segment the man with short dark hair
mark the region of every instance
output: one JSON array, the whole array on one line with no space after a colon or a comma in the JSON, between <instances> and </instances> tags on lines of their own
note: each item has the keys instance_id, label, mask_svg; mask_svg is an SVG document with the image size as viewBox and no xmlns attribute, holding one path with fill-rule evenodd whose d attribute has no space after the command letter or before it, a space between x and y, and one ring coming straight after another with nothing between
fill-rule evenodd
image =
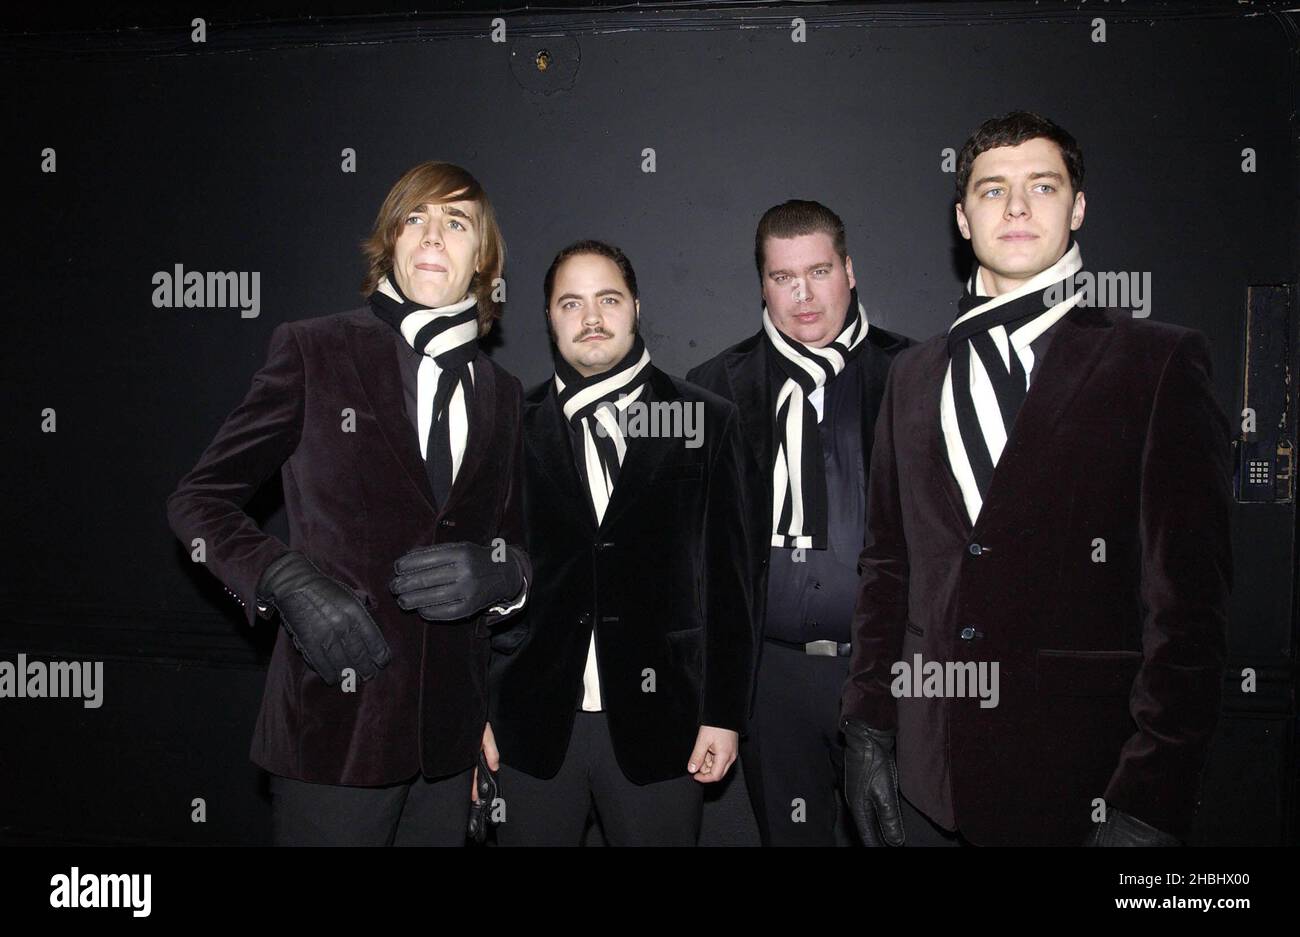
<instances>
[{"instance_id":1,"label":"man with short dark hair","mask_svg":"<svg viewBox=\"0 0 1300 937\"><path fill-rule=\"evenodd\" d=\"M545 278L546 313L555 366L554 377L526 394L523 420L525 447L524 497L527 543L536 573L527 612L494 643L488 766L500 769L502 802L498 839L502 845L579 845L592 806L610 845L695 845L700 831L704 784L720 782L730 770L746 720L751 686L752 631L748 549L740 488L741 443L735 406L656 368L639 333L640 304L635 273L624 252L600 241L580 241L559 252Z\"/></svg>"},{"instance_id":2,"label":"man with short dark hair","mask_svg":"<svg viewBox=\"0 0 1300 937\"><path fill-rule=\"evenodd\" d=\"M983 123L960 152L955 216L977 259L949 332L910 349L895 362L882 405L870 475L869 547L863 552L851 674L842 705L848 747L846 787L861 834L871 844L935 836L930 823L905 823L897 789L936 826L974 844L1173 845L1187 836L1195 809L1199 777L1218 714L1231 572L1228 423L1213 394L1207 340L1197 331L1133 318L1126 310L1095 308L1074 286L1083 262L1073 235L1084 219L1083 160L1078 145L1061 127L1037 115L1019 112Z\"/></svg>"},{"instance_id":3,"label":"man with short dark hair","mask_svg":"<svg viewBox=\"0 0 1300 937\"><path fill-rule=\"evenodd\" d=\"M763 302L760 331L689 372L687 378L737 403L746 442L745 488L755 563L753 572L759 658L750 733L742 743L744 775L764 845L850 845L853 840L839 788L843 770L843 743L838 730L839 695L847 673L858 556L864 544L865 478L875 420L892 357L910 342L868 321L846 247L843 221L818 202L791 200L765 212L755 236L755 259Z\"/></svg>"}]
</instances>

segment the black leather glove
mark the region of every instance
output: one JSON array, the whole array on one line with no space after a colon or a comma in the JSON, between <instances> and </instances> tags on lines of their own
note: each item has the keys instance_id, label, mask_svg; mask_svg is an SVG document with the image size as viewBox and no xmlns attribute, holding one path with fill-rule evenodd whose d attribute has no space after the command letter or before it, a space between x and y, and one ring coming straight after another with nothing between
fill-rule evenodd
<instances>
[{"instance_id":1,"label":"black leather glove","mask_svg":"<svg viewBox=\"0 0 1300 937\"><path fill-rule=\"evenodd\" d=\"M1181 841L1172 835L1151 826L1131 815L1112 807L1107 807L1105 822L1095 823L1092 830L1085 839L1083 846L1182 846Z\"/></svg>"},{"instance_id":2,"label":"black leather glove","mask_svg":"<svg viewBox=\"0 0 1300 937\"><path fill-rule=\"evenodd\" d=\"M368 680L391 661L391 653L386 641L363 604L349 588L320 572L312 562L300 552L290 551L274 561L263 571L256 589L257 600L262 604L275 606L296 647L309 665L328 686L335 686L341 679L344 668L351 668L364 680Z\"/></svg>"},{"instance_id":3,"label":"black leather glove","mask_svg":"<svg viewBox=\"0 0 1300 937\"><path fill-rule=\"evenodd\" d=\"M492 559L493 548L469 542L455 542L420 548L408 553L395 562L396 575L389 585L402 610L416 609L422 618L432 621L453 621L467 618L492 605L510 601L518 595L524 583L523 565L520 550L508 545L504 561L497 562Z\"/></svg>"},{"instance_id":4,"label":"black leather glove","mask_svg":"<svg viewBox=\"0 0 1300 937\"><path fill-rule=\"evenodd\" d=\"M492 805L500 793L499 778L490 769L484 752L480 751L478 761L476 794L479 800L471 802L468 825L468 837L477 844L485 842L488 824L490 820Z\"/></svg>"},{"instance_id":5,"label":"black leather glove","mask_svg":"<svg viewBox=\"0 0 1300 937\"><path fill-rule=\"evenodd\" d=\"M845 764L845 796L863 842L866 846L904 845L904 836L898 792L897 770L894 755L895 733L871 729L859 720L846 718L841 727L846 739Z\"/></svg>"}]
</instances>

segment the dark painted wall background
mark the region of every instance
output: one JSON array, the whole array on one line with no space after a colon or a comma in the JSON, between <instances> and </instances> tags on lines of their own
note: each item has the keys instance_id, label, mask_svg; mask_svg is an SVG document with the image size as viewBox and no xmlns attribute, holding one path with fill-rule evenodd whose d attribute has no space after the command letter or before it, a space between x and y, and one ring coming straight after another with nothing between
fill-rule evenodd
<instances>
[{"instance_id":1,"label":"dark painted wall background","mask_svg":"<svg viewBox=\"0 0 1300 937\"><path fill-rule=\"evenodd\" d=\"M363 268L357 248L390 184L410 165L432 157L462 163L478 175L495 202L508 244L508 305L494 357L530 386L550 374L540 297L542 276L554 252L581 236L612 240L632 257L642 289L643 330L658 365L678 374L757 329L760 305L752 259L753 228L764 209L791 196L823 200L844 218L861 294L874 323L921 339L947 327L969 259L952 225L952 178L940 162L985 117L1021 106L1051 115L1084 145L1089 213L1078 237L1090 269L1152 273L1152 317L1204 330L1213 341L1218 396L1229 413L1238 410L1245 286L1297 279L1296 24L1264 7L1150 4L1088 8L997 5L599 12L506 17L508 42L489 41L490 15L240 27L211 22L205 46L190 43L188 23L126 35L3 37L0 77L10 119L1 153L10 236L0 286L4 317L3 581L0 585L0 654L105 660L105 706L88 711L74 701L0 700L0 836L10 840L265 842L270 826L260 774L246 759L272 625L250 631L209 573L193 565L167 529L162 502L245 392L277 322L356 308ZM1294 835L1294 512L1289 505L1239 508L1231 666L1260 668L1261 691L1245 698L1229 679L1225 718L1206 778L1198 842L1276 843ZM154 309L151 276L174 268L260 272L261 315L244 320L236 309ZM706 842L756 841L738 782L706 814ZM251 509L285 536L275 479ZM546 77L527 74L538 48L556 57ZM207 799L208 823L189 822L193 797ZM41 433L41 410L56 409L58 433ZM806 18L807 42L791 42L792 17ZM344 147L356 149L357 173L339 171ZM43 148L57 151L57 173L40 172ZM1257 151L1258 171L1241 172L1243 147ZM1094 15L1106 19L1106 43L1092 42ZM642 172L643 148L654 148L657 172Z\"/></svg>"}]
</instances>

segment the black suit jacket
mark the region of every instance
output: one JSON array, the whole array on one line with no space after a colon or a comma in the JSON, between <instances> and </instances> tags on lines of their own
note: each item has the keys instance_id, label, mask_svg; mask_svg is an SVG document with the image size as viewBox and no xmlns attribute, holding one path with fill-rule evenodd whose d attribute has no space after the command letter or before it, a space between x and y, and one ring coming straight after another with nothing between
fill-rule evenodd
<instances>
[{"instance_id":1,"label":"black suit jacket","mask_svg":"<svg viewBox=\"0 0 1300 937\"><path fill-rule=\"evenodd\" d=\"M748 550L740 478L741 449L735 408L724 400L652 367L649 382L655 401L703 406L702 445L689 449L680 438L632 437L609 504L599 529L576 469L567 424L551 380L528 392L524 404L525 472L524 498L528 549L535 571L527 608L493 645L491 722L503 762L537 777L551 778L562 764L582 695L582 676L594 627L602 697L618 765L638 785L683 775L701 724L744 731L751 685L752 632Z\"/></svg>"},{"instance_id":2,"label":"black suit jacket","mask_svg":"<svg viewBox=\"0 0 1300 937\"><path fill-rule=\"evenodd\" d=\"M432 777L463 771L475 762L485 724L489 627L502 617L491 612L458 623L427 623L414 611L402 611L388 589L395 561L411 549L436 543L466 540L489 546L495 538L522 545L520 383L482 354L475 359L475 391L465 457L446 504L437 512L414 430L406 414L391 328L365 307L350 312L279 324L272 333L268 357L243 402L229 415L193 470L184 477L166 503L171 527L187 548L195 537L205 540L208 567L242 605L251 625L256 623L254 591L265 566L292 547L359 595L393 651L390 664L351 693L327 686L307 665L282 628L274 648L251 750L252 760L272 773L313 782L350 785L380 785L406 780L421 771ZM291 544L260 530L242 509L259 486L281 469ZM354 414L354 431L344 429L349 410Z\"/></svg>"},{"instance_id":3,"label":"black suit jacket","mask_svg":"<svg viewBox=\"0 0 1300 937\"><path fill-rule=\"evenodd\" d=\"M1195 808L1199 776L1218 713L1225 646L1226 604L1231 579L1229 427L1212 391L1207 340L1201 333L1098 309L1075 307L1059 323L1014 424L973 528L948 461L940 420L940 396L948 361L944 335L899 355L890 375L875 442L869 485L869 545L864 552L850 675L844 695L843 712L879 729L898 729L897 756L902 793L934 820L980 844L1080 844L1090 827L1095 797L1173 835L1186 837ZM897 698L891 693L891 666L920 653L923 662L999 663L999 705L982 709L977 698Z\"/></svg>"},{"instance_id":4,"label":"black suit jacket","mask_svg":"<svg viewBox=\"0 0 1300 937\"><path fill-rule=\"evenodd\" d=\"M775 455L775 398L783 378L774 383L768 367L765 347L765 331L760 331L688 372L687 379L734 402L738 406L745 443L743 482L751 542L752 570L756 628L755 653L761 656L763 624L766 606L768 561L771 551L773 495L772 480ZM860 409L863 459L869 461L877 416L892 359L912 341L873 325L868 330L865 349L847 367L858 369L863 393ZM847 369L834 380L845 379Z\"/></svg>"}]
</instances>

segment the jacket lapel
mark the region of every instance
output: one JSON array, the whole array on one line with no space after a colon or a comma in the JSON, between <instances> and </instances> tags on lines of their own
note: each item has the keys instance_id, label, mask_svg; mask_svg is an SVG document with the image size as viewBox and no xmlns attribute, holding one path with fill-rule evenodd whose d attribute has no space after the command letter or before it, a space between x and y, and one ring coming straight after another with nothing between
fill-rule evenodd
<instances>
[{"instance_id":1,"label":"jacket lapel","mask_svg":"<svg viewBox=\"0 0 1300 937\"><path fill-rule=\"evenodd\" d=\"M559 402L553 379L548 379L544 396L526 419L529 432L526 440L530 450L530 457L550 483L551 490L541 496L546 498L559 497L568 503L556 506L556 514L582 518L582 527L591 531L595 530L594 516L589 497L582 489L566 424Z\"/></svg>"},{"instance_id":2,"label":"jacket lapel","mask_svg":"<svg viewBox=\"0 0 1300 937\"><path fill-rule=\"evenodd\" d=\"M371 415L375 419L390 450L413 485L417 488L430 510L434 510L433 495L418 446L418 439L406 415L400 370L395 353L391 327L372 315L373 322L351 322L348 334L353 363L368 402Z\"/></svg>"},{"instance_id":3,"label":"jacket lapel","mask_svg":"<svg viewBox=\"0 0 1300 937\"><path fill-rule=\"evenodd\" d=\"M773 443L774 422L769 391L766 356L762 343L764 336L760 333L756 341L752 339L724 358L724 365L732 390L732 398L738 408L744 436L764 476L771 475L775 449Z\"/></svg>"},{"instance_id":4,"label":"jacket lapel","mask_svg":"<svg viewBox=\"0 0 1300 937\"><path fill-rule=\"evenodd\" d=\"M932 466L933 477L940 480L943 496L950 509L956 526L968 535L972 528L962 495L947 454L945 438L940 421L942 391L949 360L944 344L937 343L935 347L936 359L930 370L931 377L917 393L915 412L925 421L918 438L926 440L926 452Z\"/></svg>"}]
</instances>

